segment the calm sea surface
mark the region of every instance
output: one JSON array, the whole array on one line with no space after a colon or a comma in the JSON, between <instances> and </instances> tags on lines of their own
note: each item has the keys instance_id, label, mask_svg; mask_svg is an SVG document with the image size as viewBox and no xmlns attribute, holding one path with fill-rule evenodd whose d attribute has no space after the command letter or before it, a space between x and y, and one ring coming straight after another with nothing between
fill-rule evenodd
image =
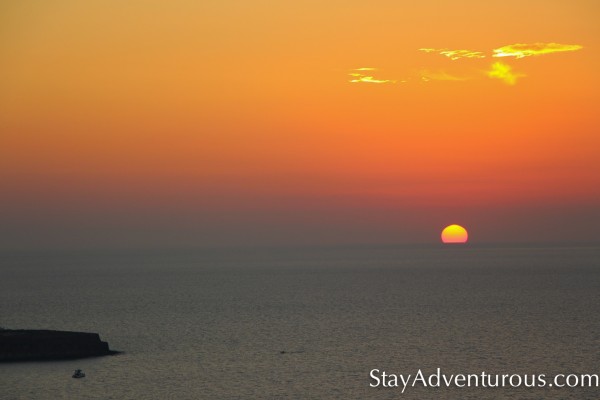
<instances>
[{"instance_id":1,"label":"calm sea surface","mask_svg":"<svg viewBox=\"0 0 600 400\"><path fill-rule=\"evenodd\" d=\"M400 247L267 250L90 253L0 254L0 326L7 328L57 329L98 332L114 349L125 352L117 356L58 362L0 364L0 399L459 399L599 399L600 388L546 389L409 388L402 395L401 388L370 388L369 371L375 368L398 374L433 373L439 366L445 374L472 373L564 374L600 373L600 247L487 247L453 246L412 248ZM88 376L84 379L70 378L75 368L82 368Z\"/></svg>"}]
</instances>

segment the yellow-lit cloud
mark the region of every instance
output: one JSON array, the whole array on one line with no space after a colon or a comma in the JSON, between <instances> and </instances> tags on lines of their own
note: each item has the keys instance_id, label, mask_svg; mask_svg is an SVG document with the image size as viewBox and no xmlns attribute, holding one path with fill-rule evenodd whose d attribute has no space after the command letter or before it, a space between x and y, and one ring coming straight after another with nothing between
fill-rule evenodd
<instances>
[{"instance_id":1,"label":"yellow-lit cloud","mask_svg":"<svg viewBox=\"0 0 600 400\"><path fill-rule=\"evenodd\" d=\"M396 81L394 80L378 79L372 76L366 75L362 73L356 72L352 72L348 74L353 78L348 82L355 83L396 83ZM373 71L377 68L372 68L362 67L364 68L358 68L350 71Z\"/></svg>"},{"instance_id":2,"label":"yellow-lit cloud","mask_svg":"<svg viewBox=\"0 0 600 400\"><path fill-rule=\"evenodd\" d=\"M444 71L434 71L422 70L420 72L421 80L426 81L432 80L449 81L465 81L470 78L452 75Z\"/></svg>"},{"instance_id":3,"label":"yellow-lit cloud","mask_svg":"<svg viewBox=\"0 0 600 400\"><path fill-rule=\"evenodd\" d=\"M435 53L446 56L452 60L455 60L463 58L485 58L485 56L482 52L469 50L457 50L445 49L423 48L418 49L427 53Z\"/></svg>"},{"instance_id":4,"label":"yellow-lit cloud","mask_svg":"<svg viewBox=\"0 0 600 400\"><path fill-rule=\"evenodd\" d=\"M497 62L492 65L491 70L487 72L488 77L501 80L510 85L514 85L518 78L526 76L523 74L513 72L511 66L507 65L500 62Z\"/></svg>"},{"instance_id":5,"label":"yellow-lit cloud","mask_svg":"<svg viewBox=\"0 0 600 400\"><path fill-rule=\"evenodd\" d=\"M372 76L368 76L360 75L356 76L352 74L351 75L356 79L351 79L350 82L355 83L396 83L396 81L394 80L388 80L376 79Z\"/></svg>"},{"instance_id":6,"label":"yellow-lit cloud","mask_svg":"<svg viewBox=\"0 0 600 400\"><path fill-rule=\"evenodd\" d=\"M553 53L558 52L576 51L584 48L580 45L575 45L552 43L538 43L528 44L518 43L501 47L493 50L494 54L493 57L513 57L520 58Z\"/></svg>"},{"instance_id":7,"label":"yellow-lit cloud","mask_svg":"<svg viewBox=\"0 0 600 400\"><path fill-rule=\"evenodd\" d=\"M510 57L521 58L554 53L559 52L569 52L579 50L583 48L581 45L572 44L544 43L539 42L530 44L522 43L518 43L504 46L493 50L492 57ZM409 80L419 80L423 82L436 81L465 81L477 78L476 77L463 74L459 75L455 75L442 71L436 71L422 70L417 72L418 75L400 80L400 82L405 83ZM515 85L518 79L526 75L512 71L512 66L499 62L495 62L485 73L489 78L498 79L509 85ZM456 60L464 58L471 59L484 59L486 56L483 52L463 49L433 48L419 48L418 50L423 52L442 55L452 60ZM351 78L348 82L357 83L396 83L396 80L384 79L374 77L372 71L377 71L377 68L369 67L361 67L349 70L349 74Z\"/></svg>"}]
</instances>

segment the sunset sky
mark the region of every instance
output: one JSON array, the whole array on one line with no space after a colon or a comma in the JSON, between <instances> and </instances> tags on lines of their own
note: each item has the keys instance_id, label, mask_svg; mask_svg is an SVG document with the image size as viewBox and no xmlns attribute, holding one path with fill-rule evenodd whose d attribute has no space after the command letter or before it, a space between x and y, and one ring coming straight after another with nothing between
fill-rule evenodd
<instances>
[{"instance_id":1,"label":"sunset sky","mask_svg":"<svg viewBox=\"0 0 600 400\"><path fill-rule=\"evenodd\" d=\"M395 244L438 243L442 227L456 223L468 228L470 243L600 241L600 3L594 0L330 1L201 0L143 1L102 0L8 1L0 2L0 248L273 245L367 243Z\"/></svg>"}]
</instances>

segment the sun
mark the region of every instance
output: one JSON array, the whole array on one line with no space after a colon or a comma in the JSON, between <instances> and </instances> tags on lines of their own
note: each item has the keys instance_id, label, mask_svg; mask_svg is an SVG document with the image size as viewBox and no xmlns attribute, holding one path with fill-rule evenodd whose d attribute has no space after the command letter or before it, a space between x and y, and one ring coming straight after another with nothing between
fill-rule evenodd
<instances>
[{"instance_id":1,"label":"sun","mask_svg":"<svg viewBox=\"0 0 600 400\"><path fill-rule=\"evenodd\" d=\"M466 243L468 239L468 235L467 230L463 227L456 224L452 224L443 229L441 235L441 239L443 243L454 243L452 244L461 243Z\"/></svg>"}]
</instances>

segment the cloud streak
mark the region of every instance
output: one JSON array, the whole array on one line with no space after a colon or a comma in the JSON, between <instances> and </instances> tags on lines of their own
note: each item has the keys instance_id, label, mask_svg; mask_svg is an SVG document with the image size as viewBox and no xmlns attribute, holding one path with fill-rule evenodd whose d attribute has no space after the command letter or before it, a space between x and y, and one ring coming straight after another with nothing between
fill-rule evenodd
<instances>
[{"instance_id":1,"label":"cloud streak","mask_svg":"<svg viewBox=\"0 0 600 400\"><path fill-rule=\"evenodd\" d=\"M354 83L374 83L378 84L391 83L396 83L396 80L379 79L374 77L375 76L367 75L363 74L362 71L377 71L377 68L365 67L353 69L350 71L360 71L362 72L350 72L348 75L353 78L348 81Z\"/></svg>"},{"instance_id":2,"label":"cloud streak","mask_svg":"<svg viewBox=\"0 0 600 400\"><path fill-rule=\"evenodd\" d=\"M457 76L450 74L445 71L434 71L422 70L420 72L421 80L426 81L434 80L443 81L465 81L470 79L466 77Z\"/></svg>"},{"instance_id":3,"label":"cloud streak","mask_svg":"<svg viewBox=\"0 0 600 400\"><path fill-rule=\"evenodd\" d=\"M543 55L561 52L571 52L581 50L583 46L576 44L568 44L537 42L535 43L516 43L493 49L492 54L493 58L512 57L518 59L527 57ZM521 73L514 72L510 65L500 62L496 62L487 70L481 70L488 78L500 80L509 85L515 85L519 78L526 76ZM487 57L483 52L463 49L433 48L421 48L417 50L427 53L442 55L452 60L465 59L482 59ZM465 81L477 78L472 76L459 76L450 74L443 70L438 71L420 70L417 77L405 78L399 82L405 83L416 78L421 82L438 81ZM349 74L351 78L349 82L358 83L395 84L396 80L376 78L373 72L379 69L371 67L361 67L350 70Z\"/></svg>"},{"instance_id":4,"label":"cloud streak","mask_svg":"<svg viewBox=\"0 0 600 400\"><path fill-rule=\"evenodd\" d=\"M396 83L396 81L394 80L389 80L377 79L372 76L368 76L359 74L349 74L355 79L352 79L348 82L355 83L375 83L379 84L386 83Z\"/></svg>"},{"instance_id":5,"label":"cloud streak","mask_svg":"<svg viewBox=\"0 0 600 400\"><path fill-rule=\"evenodd\" d=\"M551 43L536 43L530 44L518 43L516 44L507 45L493 50L493 57L510 57L521 58L554 53L559 52L567 52L580 50L584 46L579 45Z\"/></svg>"},{"instance_id":6,"label":"cloud streak","mask_svg":"<svg viewBox=\"0 0 600 400\"><path fill-rule=\"evenodd\" d=\"M442 55L447 57L453 60L457 60L463 58L485 58L484 53L478 51L466 50L439 49L429 48L421 48L418 50L428 53L434 53Z\"/></svg>"}]
</instances>

